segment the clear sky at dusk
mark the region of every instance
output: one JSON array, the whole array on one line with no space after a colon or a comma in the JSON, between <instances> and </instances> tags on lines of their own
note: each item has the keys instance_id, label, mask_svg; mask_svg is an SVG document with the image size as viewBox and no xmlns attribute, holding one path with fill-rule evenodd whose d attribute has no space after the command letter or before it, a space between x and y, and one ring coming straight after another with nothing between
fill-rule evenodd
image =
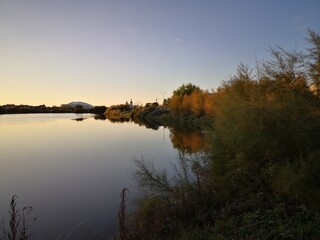
<instances>
[{"instance_id":1,"label":"clear sky at dusk","mask_svg":"<svg viewBox=\"0 0 320 240\"><path fill-rule=\"evenodd\" d=\"M133 103L144 103L162 99L162 92L166 92L165 97L169 97L174 89L185 83L191 82L205 89L217 88L222 80L234 73L238 64L242 62L254 68L256 59L266 59L269 55L268 49L278 45L286 49L306 49L307 28L320 32L320 0L314 0L182 0L0 0L0 104L58 105L72 101L83 101L96 105L110 105L124 102L133 99Z\"/></svg>"}]
</instances>

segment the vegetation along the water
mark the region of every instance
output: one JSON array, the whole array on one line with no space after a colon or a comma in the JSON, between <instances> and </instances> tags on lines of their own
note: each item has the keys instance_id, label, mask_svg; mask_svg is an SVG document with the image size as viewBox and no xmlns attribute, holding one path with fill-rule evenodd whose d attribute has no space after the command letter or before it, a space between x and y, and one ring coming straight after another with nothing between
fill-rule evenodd
<instances>
[{"instance_id":1,"label":"vegetation along the water","mask_svg":"<svg viewBox=\"0 0 320 240\"><path fill-rule=\"evenodd\" d=\"M205 124L208 141L208 151L199 155L181 155L174 179L169 179L165 170L156 170L151 161L136 159L136 169L135 176L140 186L145 189L146 195L127 222L127 239L284 239L320 239L320 140L320 36L311 30L308 39L310 47L306 52L288 51L281 48L271 49L271 59L256 64L256 69L249 69L245 64L240 64L236 73L222 84L216 91L207 92L191 84L184 85L175 91L166 104L172 116L185 122L192 122L205 116L212 118L211 125Z\"/></svg>"},{"instance_id":2,"label":"vegetation along the water","mask_svg":"<svg viewBox=\"0 0 320 240\"><path fill-rule=\"evenodd\" d=\"M105 113L108 118L115 121L125 121L130 120L156 128L161 125L173 127L195 127L206 133L207 143L204 151L197 154L181 153L178 163L174 166L176 171L174 178L169 178L165 170L156 170L151 160L135 159L136 167L134 175L140 187L145 190L145 197L141 199L133 213L126 213L125 203L127 190L123 189L119 214L119 239L141 240L172 239L180 240L197 239L312 239L320 239L320 97L320 36L315 32L309 31L308 40L311 46L304 51L288 51L279 47L271 50L271 59L258 62L254 70L241 63L233 76L222 82L221 86L215 90L204 90L191 83L185 84L174 91L172 95L161 104L151 103L144 106L135 106L128 104L109 107ZM15 212L15 196L11 203L11 211L10 230L2 239L17 239L17 222ZM27 228L21 225L20 239L29 239ZM26 209L28 214L32 209Z\"/></svg>"}]
</instances>

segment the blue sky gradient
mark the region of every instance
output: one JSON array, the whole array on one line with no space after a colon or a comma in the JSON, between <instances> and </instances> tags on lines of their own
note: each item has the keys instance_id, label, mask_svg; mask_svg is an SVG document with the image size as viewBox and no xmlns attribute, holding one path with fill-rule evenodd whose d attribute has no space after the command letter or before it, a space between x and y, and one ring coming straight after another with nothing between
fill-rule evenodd
<instances>
[{"instance_id":1,"label":"blue sky gradient","mask_svg":"<svg viewBox=\"0 0 320 240\"><path fill-rule=\"evenodd\" d=\"M124 102L133 99L134 103L145 103L163 99L161 92L166 92L165 97L169 97L174 89L185 83L191 82L205 89L214 89L220 85L221 81L235 72L238 64L242 62L254 68L256 59L263 60L269 57L269 47L280 46L288 50L296 48L302 50L307 47L306 37L308 28L320 33L320 0L287 0L279 1L245 0L241 1L219 0L110 0L0 0L0 105L9 103L34 105L45 104L49 106L75 101L83 101L96 105L110 105Z\"/></svg>"}]
</instances>

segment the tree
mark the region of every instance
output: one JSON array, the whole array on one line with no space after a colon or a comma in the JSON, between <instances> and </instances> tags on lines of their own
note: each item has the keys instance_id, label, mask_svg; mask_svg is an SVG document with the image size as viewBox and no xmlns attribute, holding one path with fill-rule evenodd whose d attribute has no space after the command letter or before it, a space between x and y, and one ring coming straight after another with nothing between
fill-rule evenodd
<instances>
[{"instance_id":1,"label":"tree","mask_svg":"<svg viewBox=\"0 0 320 240\"><path fill-rule=\"evenodd\" d=\"M84 109L82 105L76 105L74 109L75 113L82 113Z\"/></svg>"},{"instance_id":2,"label":"tree","mask_svg":"<svg viewBox=\"0 0 320 240\"><path fill-rule=\"evenodd\" d=\"M307 49L308 51L308 57L309 73L312 80L312 82L316 87L317 94L319 94L320 88L320 36L315 32L311 30L309 30L309 36L308 41L312 46L311 48Z\"/></svg>"},{"instance_id":3,"label":"tree","mask_svg":"<svg viewBox=\"0 0 320 240\"><path fill-rule=\"evenodd\" d=\"M203 116L205 112L204 109L204 95L203 91L199 90L195 90L197 91L193 91L190 95L191 105L191 110L193 114L197 117L199 117Z\"/></svg>"},{"instance_id":4,"label":"tree","mask_svg":"<svg viewBox=\"0 0 320 240\"><path fill-rule=\"evenodd\" d=\"M240 198L258 191L267 194L271 192L278 197L283 197L289 201L311 203L313 199L319 197L320 193L319 185L309 192L310 186L317 186L317 174L305 169L316 169L320 171L319 161L320 153L319 130L320 103L319 98L311 93L305 83L306 69L300 68L300 63L304 61L298 52L296 57L292 52L281 51L272 53L273 59L263 64L265 72L257 80L250 76L250 71L242 65L239 66L237 74L224 84L215 95L214 102L214 112L215 120L212 144L213 152L212 168L218 194L222 200Z\"/></svg>"},{"instance_id":5,"label":"tree","mask_svg":"<svg viewBox=\"0 0 320 240\"><path fill-rule=\"evenodd\" d=\"M180 116L193 115L196 117L200 117L204 115L204 92L197 86L190 83L186 84L184 84L174 91L172 96L169 101L168 106L172 113L176 116Z\"/></svg>"},{"instance_id":6,"label":"tree","mask_svg":"<svg viewBox=\"0 0 320 240\"><path fill-rule=\"evenodd\" d=\"M204 95L203 106L204 114L207 116L211 116L213 115L214 107L214 103L213 105L214 99L214 93L205 92Z\"/></svg>"},{"instance_id":7,"label":"tree","mask_svg":"<svg viewBox=\"0 0 320 240\"><path fill-rule=\"evenodd\" d=\"M147 202L153 200L147 209L144 205L141 212L142 220L134 219L140 224L151 224L144 228L147 232L141 235L156 239L158 234L168 233L172 235L162 236L163 239L186 239L179 235L186 229L198 230L193 236L189 230L185 235L192 239L221 239L307 239L319 239L320 187L319 183L320 163L320 98L309 90L310 76L317 76L317 54L313 55L307 66L306 61L310 56L297 51L287 51L281 48L271 50L271 59L258 66L258 72L253 71L241 62L235 75L228 79L212 94L195 90L188 95L184 85L175 91L171 103L181 115L187 110L194 114L201 109L207 112L213 111L213 129L207 131L206 136L210 139L208 146L211 151L206 154L202 162L196 161L189 164L183 160L182 173L177 173L179 180L168 183L165 172L156 173L152 165L148 168L148 164L138 164L138 176L153 189L159 189ZM175 147L187 146L191 150L195 145L191 137L173 133L171 139ZM209 225L210 233L201 238L199 233L203 233ZM313 34L313 41L319 39ZM164 228L168 222L171 228ZM315 47L314 52L320 52ZM185 222L185 228L181 228ZM184 177L189 175L193 178Z\"/></svg>"},{"instance_id":8,"label":"tree","mask_svg":"<svg viewBox=\"0 0 320 240\"><path fill-rule=\"evenodd\" d=\"M197 90L202 90L199 87L191 83L187 83L189 84L184 84L182 85L177 89L173 91L173 96L179 96L181 97L185 95L189 95L193 92Z\"/></svg>"}]
</instances>

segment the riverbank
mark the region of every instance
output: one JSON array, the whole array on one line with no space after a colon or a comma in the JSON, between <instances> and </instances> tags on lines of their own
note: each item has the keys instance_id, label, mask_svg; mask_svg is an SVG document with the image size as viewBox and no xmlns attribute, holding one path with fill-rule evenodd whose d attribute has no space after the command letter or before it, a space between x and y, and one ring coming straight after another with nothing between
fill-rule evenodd
<instances>
[{"instance_id":1,"label":"riverbank","mask_svg":"<svg viewBox=\"0 0 320 240\"><path fill-rule=\"evenodd\" d=\"M148 103L144 106L132 106L123 104L119 105L115 105L108 108L105 113L106 118L113 122L122 122L131 121L137 124L146 126L148 128L158 129L160 126L169 127L173 127L196 128L204 130L207 126L212 124L212 118L205 116L197 117L191 114L182 116L177 116L166 106L161 106L156 102L154 103Z\"/></svg>"}]
</instances>

